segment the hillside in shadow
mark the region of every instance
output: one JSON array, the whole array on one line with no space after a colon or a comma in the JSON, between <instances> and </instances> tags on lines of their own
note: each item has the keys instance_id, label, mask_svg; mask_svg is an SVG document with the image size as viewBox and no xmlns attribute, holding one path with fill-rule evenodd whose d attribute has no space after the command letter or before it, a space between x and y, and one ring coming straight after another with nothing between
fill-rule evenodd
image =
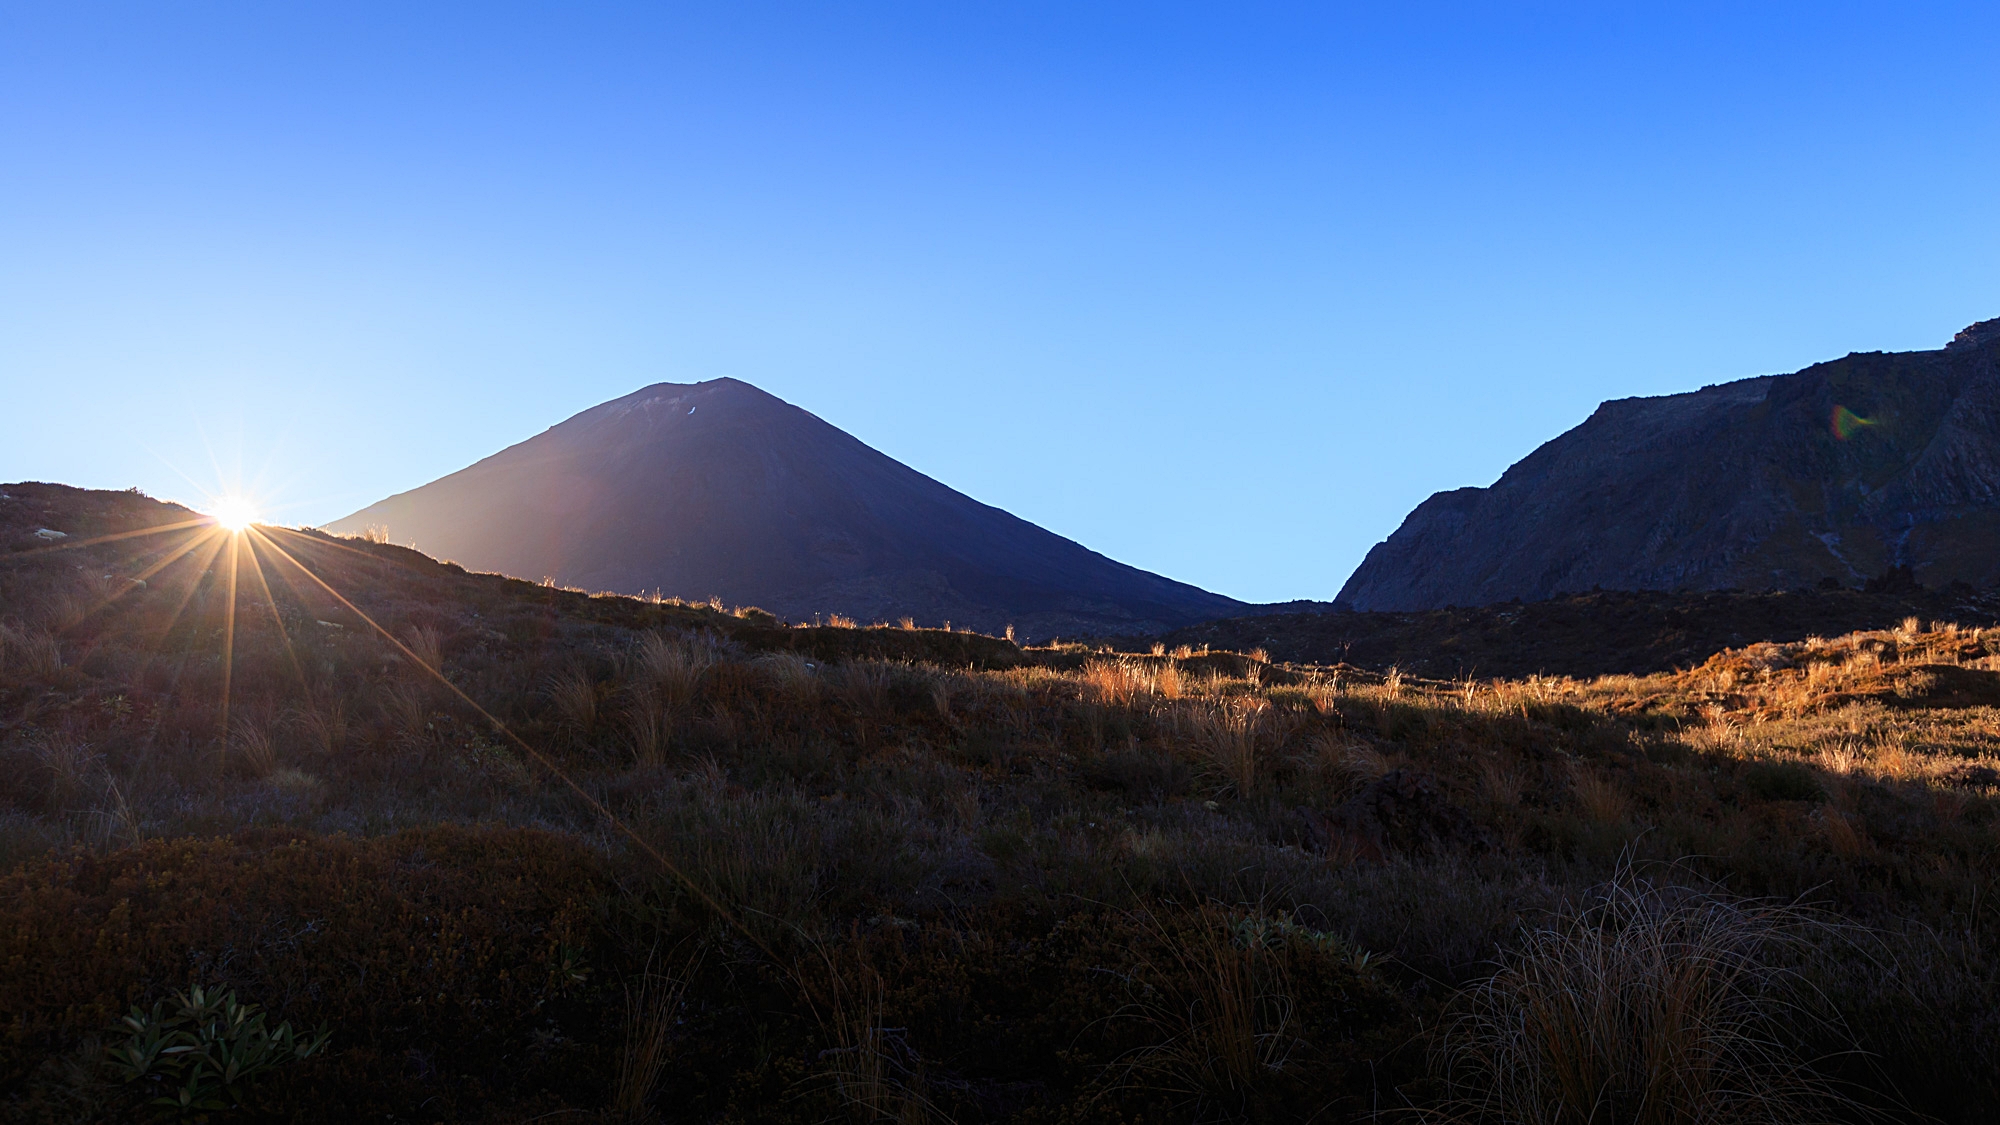
<instances>
[{"instance_id":1,"label":"hillside in shadow","mask_svg":"<svg viewBox=\"0 0 2000 1125\"><path fill-rule=\"evenodd\" d=\"M1890 574L1860 590L1841 589L1760 593L1712 592L1597 591L1530 602L1400 613L1341 611L1324 602L1312 610L1220 619L1153 635L1107 639L1123 647L1153 643L1243 651L1262 650L1279 660L1315 664L1348 663L1380 671L1398 667L1411 674L1443 679L1546 676L1584 677L1663 672L1694 666L1723 651L1763 641L1782 642L1900 627L1906 619L1974 627L2000 624L2000 591L1970 589L1925 590L1904 574Z\"/></svg>"}]
</instances>

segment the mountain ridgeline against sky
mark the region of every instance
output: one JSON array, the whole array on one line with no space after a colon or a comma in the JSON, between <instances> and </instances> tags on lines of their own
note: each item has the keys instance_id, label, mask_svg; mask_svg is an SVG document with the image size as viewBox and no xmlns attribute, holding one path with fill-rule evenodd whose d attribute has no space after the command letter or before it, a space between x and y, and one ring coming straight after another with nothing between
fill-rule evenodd
<instances>
[{"instance_id":1,"label":"mountain ridgeline against sky","mask_svg":"<svg viewBox=\"0 0 2000 1125\"><path fill-rule=\"evenodd\" d=\"M1792 374L1751 378L1677 395L1612 401L1511 468L1492 486L1435 493L1371 551L1341 591L1339 602L1359 610L1413 610L1537 599L1596 588L1632 590L1788 589L1834 583L1849 587L1903 565L1925 586L2000 584L2000 319L1969 326L1940 351L1857 353Z\"/></svg>"},{"instance_id":2,"label":"mountain ridgeline against sky","mask_svg":"<svg viewBox=\"0 0 2000 1125\"><path fill-rule=\"evenodd\" d=\"M1025 637L1156 630L1244 611L1240 602L1119 563L998 509L975 501L872 449L817 417L738 380L723 378L695 384L658 384L591 409L445 478L379 502L328 526L348 534L383 525L393 540L472 568L597 590L667 595L761 607L794 620L839 613L866 622L912 617L929 626L947 621L996 633L1013 624Z\"/></svg>"}]
</instances>

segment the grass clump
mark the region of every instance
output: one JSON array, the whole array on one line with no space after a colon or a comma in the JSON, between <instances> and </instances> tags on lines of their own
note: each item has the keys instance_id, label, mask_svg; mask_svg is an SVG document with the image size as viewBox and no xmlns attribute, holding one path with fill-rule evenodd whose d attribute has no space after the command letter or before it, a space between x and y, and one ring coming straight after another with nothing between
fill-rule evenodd
<instances>
[{"instance_id":1,"label":"grass clump","mask_svg":"<svg viewBox=\"0 0 2000 1125\"><path fill-rule=\"evenodd\" d=\"M1433 1051L1433 1063L1450 1094L1442 1113L1453 1120L1575 1125L1604 1120L1651 1125L1852 1121L1868 1116L1801 1053L1807 1030L1827 1030L1832 1019L1823 1001L1788 964L1810 949L1829 923L1811 910L1651 885L1628 871L1593 891L1583 908L1530 931L1493 975L1465 992Z\"/></svg>"}]
</instances>

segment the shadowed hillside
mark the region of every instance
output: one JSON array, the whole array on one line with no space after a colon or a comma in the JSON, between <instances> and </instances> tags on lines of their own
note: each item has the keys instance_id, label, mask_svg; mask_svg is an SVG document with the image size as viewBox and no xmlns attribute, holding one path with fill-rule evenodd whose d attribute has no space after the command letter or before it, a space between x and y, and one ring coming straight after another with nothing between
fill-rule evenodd
<instances>
[{"instance_id":1,"label":"shadowed hillside","mask_svg":"<svg viewBox=\"0 0 2000 1125\"><path fill-rule=\"evenodd\" d=\"M2000 964L1993 862L2000 830L2000 631L1924 626L1741 647L1672 674L1450 682L1221 652L1034 647L960 631L782 625L767 614L581 592L471 572L399 546L268 527L235 534L136 494L6 484L0 502L0 1119L39 1122L447 1121L1128 1123L1985 1121L2000 1098ZM197 1061L245 1062L233 1085Z\"/></svg>"},{"instance_id":2,"label":"shadowed hillside","mask_svg":"<svg viewBox=\"0 0 2000 1125\"><path fill-rule=\"evenodd\" d=\"M1785 642L1897 627L1907 618L1979 628L2000 624L2000 590L1924 590L1909 582L1884 581L1865 589L1759 593L1725 592L1692 593L1604 591L1562 596L1542 601L1409 612L1347 612L1322 604L1318 610L1220 619L1151 636L1108 639L1120 646L1158 644L1243 651L1263 650L1277 660L1317 664L1348 663L1378 671L1399 668L1408 674L1441 679L1520 678L1538 674L1581 677L1662 672L1698 665L1719 652L1763 641Z\"/></svg>"},{"instance_id":3,"label":"shadowed hillside","mask_svg":"<svg viewBox=\"0 0 2000 1125\"><path fill-rule=\"evenodd\" d=\"M1336 599L1357 610L1408 611L1546 598L1590 590L1761 590L1854 586L1897 567L1908 567L1922 586L2000 586L2000 319L1967 327L1943 350L1891 354L1857 353L1792 374L1742 380L1679 395L1608 401L1584 422L1511 467L1493 486L1437 493L1415 509L1396 532L1372 550Z\"/></svg>"},{"instance_id":4,"label":"shadowed hillside","mask_svg":"<svg viewBox=\"0 0 2000 1125\"><path fill-rule=\"evenodd\" d=\"M328 526L349 535L380 525L391 539L473 568L585 588L757 605L794 621L840 615L867 622L912 618L928 626L952 622L997 634L1011 625L1025 638L1170 627L1242 609L1239 602L1118 563L923 476L809 414L736 379L657 385L584 412L543 433L438 481L383 501Z\"/></svg>"}]
</instances>

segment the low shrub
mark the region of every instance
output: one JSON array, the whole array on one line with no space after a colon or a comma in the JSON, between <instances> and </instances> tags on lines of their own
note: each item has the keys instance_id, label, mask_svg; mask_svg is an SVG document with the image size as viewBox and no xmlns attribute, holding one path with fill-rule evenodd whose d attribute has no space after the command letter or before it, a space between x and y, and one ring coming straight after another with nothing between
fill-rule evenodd
<instances>
[{"instance_id":1,"label":"low shrub","mask_svg":"<svg viewBox=\"0 0 2000 1125\"><path fill-rule=\"evenodd\" d=\"M1810 769L1797 763L1781 762L1755 762L1744 772L1744 784L1755 796L1767 800L1816 801L1822 799L1823 791L1821 784Z\"/></svg>"},{"instance_id":2,"label":"low shrub","mask_svg":"<svg viewBox=\"0 0 2000 1125\"><path fill-rule=\"evenodd\" d=\"M259 1005L241 1003L235 994L195 985L148 1010L136 1006L121 1022L128 1037L106 1050L113 1069L127 1084L138 1083L143 1094L154 1094L148 1104L187 1112L243 1108L249 1088L278 1068L315 1057L326 1049L331 1037L326 1026L302 1036L287 1021L271 1029Z\"/></svg>"}]
</instances>

